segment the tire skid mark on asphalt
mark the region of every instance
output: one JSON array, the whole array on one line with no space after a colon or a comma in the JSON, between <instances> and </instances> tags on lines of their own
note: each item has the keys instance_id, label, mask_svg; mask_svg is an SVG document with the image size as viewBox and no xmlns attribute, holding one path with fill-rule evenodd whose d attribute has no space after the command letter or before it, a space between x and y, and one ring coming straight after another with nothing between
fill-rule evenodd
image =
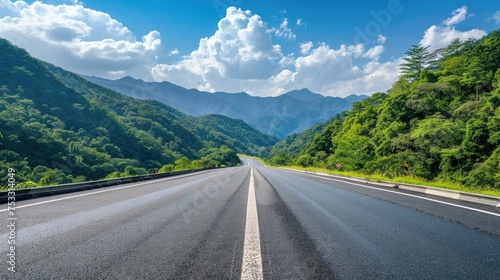
<instances>
[{"instance_id":1,"label":"tire skid mark on asphalt","mask_svg":"<svg viewBox=\"0 0 500 280\"><path fill-rule=\"evenodd\" d=\"M293 254L297 256L297 260L291 260L299 262L293 265L293 269L289 268L285 271L275 272L273 270L279 271L279 268L274 268L269 255L266 256L265 249L270 250L269 240L264 239L263 257L267 257L265 261L268 267L264 267L264 276L272 279L276 278L297 279L339 279L319 250L313 239L307 234L306 230L282 198L275 187L258 168L256 172L260 175L260 179L265 182L261 185L258 184L259 188L264 186L270 189L270 193L265 194L269 197L273 197L275 201L272 206L273 212L280 219L267 222L269 227L269 222L282 228L282 237L289 240L291 247L293 251L287 253L287 255ZM267 238L269 234L262 233L262 238ZM261 224L266 228L266 221ZM284 278L282 273L289 273ZM273 254L276 252L269 252L266 254ZM278 262L284 260L280 258ZM265 219L269 218L267 215Z\"/></svg>"}]
</instances>

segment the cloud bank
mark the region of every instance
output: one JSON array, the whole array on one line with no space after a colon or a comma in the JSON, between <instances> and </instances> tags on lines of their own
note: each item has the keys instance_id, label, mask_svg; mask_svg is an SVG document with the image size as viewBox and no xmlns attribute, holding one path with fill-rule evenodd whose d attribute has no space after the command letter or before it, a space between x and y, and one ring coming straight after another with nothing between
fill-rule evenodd
<instances>
[{"instance_id":1,"label":"cloud bank","mask_svg":"<svg viewBox=\"0 0 500 280\"><path fill-rule=\"evenodd\" d=\"M153 69L154 80L167 80L191 88L208 91L247 92L254 95L275 96L294 89L305 88L328 95L344 96L354 93L370 93L387 90L397 78L399 71L399 62L395 61L383 63L377 61L384 50L382 45L385 41L385 37L381 36L380 45L367 50L361 45L341 45L337 50L323 43L314 44L310 42L299 44L300 56L282 54L280 45L273 44L273 35L291 40L296 39L285 18L279 28L271 28L257 15L230 6L225 17L218 23L218 29L213 36L201 39L198 49L175 64L158 64ZM361 68L355 65L355 60L367 57L370 61Z\"/></svg>"},{"instance_id":2,"label":"cloud bank","mask_svg":"<svg viewBox=\"0 0 500 280\"><path fill-rule=\"evenodd\" d=\"M198 47L188 55L180 56L177 49L166 51L165 56L178 56L178 60L170 64L158 64L158 58L164 51L160 33L154 30L137 39L128 28L105 13L86 8L81 2L75 1L69 5L54 5L35 2L31 5L21 1L0 0L0 36L27 50L35 56L74 72L108 78L118 78L128 75L145 80L168 81L185 87L208 91L245 92L262 96L275 96L294 89L306 88L326 95L341 96L352 94L368 94L389 89L394 81L398 80L400 57L387 61L379 61L385 50L384 44L388 38L380 33L371 46L362 44L333 47L323 42L299 42L293 28L307 28L300 18L293 25L284 17L279 27L272 27L257 14L232 7L227 9L225 17L218 22L217 31L209 37L200 39ZM430 45L432 50L444 47L455 38L463 40L482 37L487 33L479 30L458 31L456 26L467 19L467 6L452 11L448 19L427 29L421 41L425 45ZM283 53L281 46L273 41L276 37L296 45L297 53Z\"/></svg>"},{"instance_id":3,"label":"cloud bank","mask_svg":"<svg viewBox=\"0 0 500 280\"><path fill-rule=\"evenodd\" d=\"M160 33L156 31L152 31L138 40L134 36L131 31L107 14L86 8L78 3L71 5L54 5L46 4L37 1L30 5L22 1L12 2L8 0L0 0L0 35L17 45L26 49L34 56L50 62L69 70L84 74L108 77L117 77L125 75L132 75L147 79L148 73L155 63L162 49Z\"/></svg>"}]
</instances>

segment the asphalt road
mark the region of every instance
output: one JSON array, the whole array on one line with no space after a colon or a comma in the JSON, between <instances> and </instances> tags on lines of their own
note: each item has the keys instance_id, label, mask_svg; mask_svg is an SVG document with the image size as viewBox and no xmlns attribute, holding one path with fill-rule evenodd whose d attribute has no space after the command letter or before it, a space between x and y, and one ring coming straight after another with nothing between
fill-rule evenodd
<instances>
[{"instance_id":1,"label":"asphalt road","mask_svg":"<svg viewBox=\"0 0 500 280\"><path fill-rule=\"evenodd\" d=\"M15 238L15 273L8 271L11 251L7 244L12 234L7 226L0 227L0 279L250 279L254 278L275 279L500 279L500 209L409 193L404 191L373 186L297 172L266 168L254 160L245 158L243 167L214 170L169 178L24 201L16 203ZM8 226L8 213L4 204L0 214Z\"/></svg>"}]
</instances>

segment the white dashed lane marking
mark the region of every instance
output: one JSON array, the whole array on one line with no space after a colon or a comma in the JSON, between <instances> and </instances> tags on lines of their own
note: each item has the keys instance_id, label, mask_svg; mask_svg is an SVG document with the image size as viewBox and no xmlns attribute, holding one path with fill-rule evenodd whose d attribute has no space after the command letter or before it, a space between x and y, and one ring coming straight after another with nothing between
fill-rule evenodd
<instances>
[{"instance_id":1,"label":"white dashed lane marking","mask_svg":"<svg viewBox=\"0 0 500 280\"><path fill-rule=\"evenodd\" d=\"M248 199L247 206L247 210L245 234L243 256L242 270L241 279L263 279L263 273L260 240L258 218L255 191L253 167L251 167Z\"/></svg>"}]
</instances>

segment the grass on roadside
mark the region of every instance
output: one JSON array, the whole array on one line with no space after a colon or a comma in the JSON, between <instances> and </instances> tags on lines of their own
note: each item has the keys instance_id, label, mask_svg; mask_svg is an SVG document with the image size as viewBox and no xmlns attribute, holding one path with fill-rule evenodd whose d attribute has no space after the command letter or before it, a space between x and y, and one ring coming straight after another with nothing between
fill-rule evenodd
<instances>
[{"instance_id":1,"label":"grass on roadside","mask_svg":"<svg viewBox=\"0 0 500 280\"><path fill-rule=\"evenodd\" d=\"M329 170L323 168L309 167L305 168L300 166L285 166L289 168L307 171L311 171L324 173L349 177L367 179L375 181L384 182L404 183L408 184L440 188L473 193L492 196L500 197L500 190L494 189L489 189L468 187L454 183L450 182L442 181L430 181L415 177L411 176L403 176L392 178L379 174L366 174L358 172L350 171Z\"/></svg>"},{"instance_id":2,"label":"grass on roadside","mask_svg":"<svg viewBox=\"0 0 500 280\"><path fill-rule=\"evenodd\" d=\"M492 196L500 197L500 190L494 189L490 189L469 187L446 181L429 181L421 178L410 176L403 176L392 178L390 178L381 174L365 174L360 172L350 171L329 170L329 169L313 167L289 166L279 166L282 167L306 171L310 171L356 178L367 179L380 182L403 183L414 185L426 186L446 189ZM271 166L264 160L257 157L245 155L240 155L238 156L246 157L258 160L266 166Z\"/></svg>"}]
</instances>

